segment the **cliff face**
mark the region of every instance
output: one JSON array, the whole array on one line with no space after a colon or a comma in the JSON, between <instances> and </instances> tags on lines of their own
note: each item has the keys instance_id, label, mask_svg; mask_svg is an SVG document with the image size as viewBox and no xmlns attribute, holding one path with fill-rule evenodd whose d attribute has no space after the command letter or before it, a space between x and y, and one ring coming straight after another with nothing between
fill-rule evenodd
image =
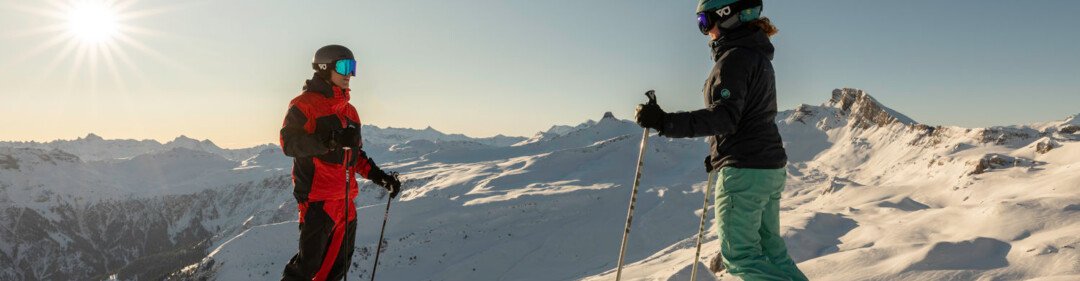
<instances>
[{"instance_id":1,"label":"cliff face","mask_svg":"<svg viewBox=\"0 0 1080 281\"><path fill-rule=\"evenodd\" d=\"M854 121L849 124L854 127L864 128L868 128L872 126L884 126L898 122L908 125L913 125L918 123L914 120L889 108L884 106L871 96L862 90L850 88L844 88L842 89L836 89L832 92L832 96L827 105L838 109L840 113L849 116Z\"/></svg>"}]
</instances>

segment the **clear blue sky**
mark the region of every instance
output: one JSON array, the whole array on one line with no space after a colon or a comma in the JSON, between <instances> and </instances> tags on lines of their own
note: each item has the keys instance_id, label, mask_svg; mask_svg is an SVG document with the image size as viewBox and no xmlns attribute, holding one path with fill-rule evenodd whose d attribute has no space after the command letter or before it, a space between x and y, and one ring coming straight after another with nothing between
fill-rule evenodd
<instances>
[{"instance_id":1,"label":"clear blue sky","mask_svg":"<svg viewBox=\"0 0 1080 281\"><path fill-rule=\"evenodd\" d=\"M711 63L705 38L696 30L693 1L598 0L594 1L198 1L181 4L162 0L122 1L126 41L114 39L112 52L88 51L80 61L78 51L64 52L65 41L49 46L50 40L70 31L64 11L48 17L67 1L0 1L0 119L0 140L46 140L77 137L94 132L106 137L168 140L180 134L209 139L229 148L275 141L287 103L310 75L309 62L315 48L336 42L353 48L360 62L359 79L353 81L354 101L364 122L381 126L424 128L429 125L446 132L488 137L498 133L527 136L555 124L575 124L610 111L627 120L646 89L657 89L661 105L669 111L702 108L701 87ZM772 18L781 31L774 39L780 108L789 109L801 103L822 104L834 87L864 88L885 104L926 124L976 127L1056 120L1080 112L1080 21L1080 1L849 1L766 1L765 15Z\"/></svg>"}]
</instances>

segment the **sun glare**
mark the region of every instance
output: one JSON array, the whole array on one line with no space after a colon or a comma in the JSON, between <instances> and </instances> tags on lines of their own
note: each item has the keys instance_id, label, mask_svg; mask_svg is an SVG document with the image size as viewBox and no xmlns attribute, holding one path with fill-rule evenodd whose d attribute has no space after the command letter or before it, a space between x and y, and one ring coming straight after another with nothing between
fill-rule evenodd
<instances>
[{"instance_id":1,"label":"sun glare","mask_svg":"<svg viewBox=\"0 0 1080 281\"><path fill-rule=\"evenodd\" d=\"M119 33L119 27L117 14L114 8L101 1L86 0L74 2L67 13L68 29L74 36L87 43L106 43Z\"/></svg>"},{"instance_id":2,"label":"sun glare","mask_svg":"<svg viewBox=\"0 0 1080 281\"><path fill-rule=\"evenodd\" d=\"M25 51L15 56L14 60L0 61L0 67L6 68L30 60L39 59L46 62L44 73L52 75L57 68L66 68L68 73L67 88L96 92L100 71L104 71L123 92L126 77L121 75L122 70L128 70L137 75L141 73L132 53L139 53L170 67L183 68L181 63L157 51L154 47L143 42L146 38L171 39L171 34L141 26L140 21L179 9L188 4L184 1L176 1L165 6L155 6L139 5L141 0L38 0L28 1L0 2L0 9L20 11L35 16L53 19L51 24L21 27L21 29L0 31L0 37L26 37L47 36L39 44L27 47Z\"/></svg>"}]
</instances>

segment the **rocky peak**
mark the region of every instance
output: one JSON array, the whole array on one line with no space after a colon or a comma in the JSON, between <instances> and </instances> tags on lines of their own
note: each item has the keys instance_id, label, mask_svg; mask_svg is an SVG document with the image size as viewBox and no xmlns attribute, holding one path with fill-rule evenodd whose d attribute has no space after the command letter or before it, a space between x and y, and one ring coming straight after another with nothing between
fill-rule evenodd
<instances>
[{"instance_id":1,"label":"rocky peak","mask_svg":"<svg viewBox=\"0 0 1080 281\"><path fill-rule=\"evenodd\" d=\"M1065 123L1070 124L1076 125L1080 125L1080 113L1078 113L1071 116L1067 117Z\"/></svg>"},{"instance_id":2,"label":"rocky peak","mask_svg":"<svg viewBox=\"0 0 1080 281\"><path fill-rule=\"evenodd\" d=\"M219 153L224 150L209 140L203 140L201 141L182 135L164 145L164 149L172 149L181 148L211 153Z\"/></svg>"},{"instance_id":3,"label":"rocky peak","mask_svg":"<svg viewBox=\"0 0 1080 281\"><path fill-rule=\"evenodd\" d=\"M188 137L185 135L181 135L168 142L175 145L186 144L198 144L199 142L198 140Z\"/></svg>"},{"instance_id":4,"label":"rocky peak","mask_svg":"<svg viewBox=\"0 0 1080 281\"><path fill-rule=\"evenodd\" d=\"M805 124L806 123L806 119L815 115L814 107L806 104L801 104L792 111L790 116L791 120Z\"/></svg>"},{"instance_id":5,"label":"rocky peak","mask_svg":"<svg viewBox=\"0 0 1080 281\"><path fill-rule=\"evenodd\" d=\"M826 106L837 108L841 114L848 116L852 119L851 126L862 128L868 128L874 126L885 126L897 122L909 125L918 124L914 120L889 108L884 106L863 90L851 88L834 89L831 98Z\"/></svg>"},{"instance_id":6,"label":"rocky peak","mask_svg":"<svg viewBox=\"0 0 1080 281\"><path fill-rule=\"evenodd\" d=\"M84 140L89 141L103 141L105 140L101 137L93 133L89 133L85 138L83 138Z\"/></svg>"},{"instance_id":7,"label":"rocky peak","mask_svg":"<svg viewBox=\"0 0 1080 281\"><path fill-rule=\"evenodd\" d=\"M607 113L606 111L601 119L601 120L606 119L616 119L612 112L608 111Z\"/></svg>"}]
</instances>

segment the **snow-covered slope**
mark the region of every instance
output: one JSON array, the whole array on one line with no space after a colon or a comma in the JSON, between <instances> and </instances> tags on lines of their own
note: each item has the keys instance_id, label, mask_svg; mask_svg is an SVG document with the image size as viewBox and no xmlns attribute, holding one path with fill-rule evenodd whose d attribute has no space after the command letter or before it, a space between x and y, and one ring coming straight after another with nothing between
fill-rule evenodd
<instances>
[{"instance_id":1,"label":"snow-covered slope","mask_svg":"<svg viewBox=\"0 0 1080 281\"><path fill-rule=\"evenodd\" d=\"M877 102L863 91L839 88L826 104L782 112L777 119L792 158L788 187L783 204L783 230L793 255L813 280L920 280L996 278L1019 279L1056 276L1068 279L1077 275L1080 192L1080 136L1075 133L1076 117L1064 121L1024 126L973 129L925 126ZM379 277L383 280L610 280L618 248L640 127L609 115L597 122L588 122L565 132L560 126L511 147L439 147L430 142L411 142L394 150L409 154L388 168L402 171L411 179L400 203L395 203L387 233L389 246L380 262ZM704 177L698 160L707 152L702 140L672 140L653 136L650 142L624 277L633 280L682 280L688 276ZM201 262L178 273L174 278L206 277L221 280L258 280L275 278L295 249L287 246L252 249L252 245L291 245L297 235L291 223L255 227L223 244ZM382 204L377 198L365 197L360 204L360 227L351 277L368 278ZM718 246L712 226L705 248L706 260L715 255Z\"/></svg>"},{"instance_id":2,"label":"snow-covered slope","mask_svg":"<svg viewBox=\"0 0 1080 281\"><path fill-rule=\"evenodd\" d=\"M275 169L235 169L238 163L214 154L182 148L137 156L127 160L84 162L76 156L59 150L48 151L32 148L0 148L0 207L0 280L80 280L97 279L107 273L119 273L124 276L154 279L204 256L217 236L229 237L252 225L291 218L290 213L278 214L270 206L276 206L290 198L291 183L287 171Z\"/></svg>"},{"instance_id":3,"label":"snow-covered slope","mask_svg":"<svg viewBox=\"0 0 1080 281\"><path fill-rule=\"evenodd\" d=\"M612 264L610 249L615 249L625 209L626 189L619 188L630 183L641 129L631 122L609 116L558 138L516 147L458 147L438 150L403 160L384 168L405 172L409 180L401 202L395 202L387 232L389 247L381 260L380 276L381 280L566 280L601 272ZM665 179L644 179L651 188L643 191L639 204L640 238L666 232L670 229L692 229L689 221L670 220L669 216L678 213L692 214L693 210L682 207L698 200L690 190L701 180L699 163L682 160L700 158L705 145L701 140L671 140L653 138L647 169L658 170L674 168ZM282 266L297 249L290 247L250 249L253 244L293 245L296 238L295 223L252 228L213 251L204 261L178 273L177 278L214 277L218 280L260 280L278 277ZM358 203L360 218L353 278L367 278L384 201L367 195ZM666 242L659 240L640 244L642 250L660 250ZM428 147L431 143L414 141L403 147ZM593 239L605 235L614 239Z\"/></svg>"},{"instance_id":4,"label":"snow-covered slope","mask_svg":"<svg viewBox=\"0 0 1080 281\"><path fill-rule=\"evenodd\" d=\"M789 166L788 186L782 202L782 231L793 257L812 280L1019 280L1041 278L1048 280L1080 280L1080 149L1080 137L1075 130L1076 115L1063 121L1030 125L976 129L925 126L885 108L858 89L838 89L829 102L821 106L804 105L777 118L793 162ZM635 261L623 272L638 280L686 280L694 254L692 236L684 238L647 258ZM719 248L714 227L710 225L709 242L703 246L704 262L714 257ZM606 281L613 272L608 272L585 279Z\"/></svg>"},{"instance_id":5,"label":"snow-covered slope","mask_svg":"<svg viewBox=\"0 0 1080 281\"><path fill-rule=\"evenodd\" d=\"M922 125L855 89L837 89L822 106L802 105L776 117L790 157L788 184L782 203L782 230L793 255L812 280L1008 280L1023 279L1068 280L1080 278L1080 159L1080 115L1041 124L973 129ZM170 272L173 280L277 280L284 265L296 250L296 214L288 177L291 161L274 145L236 159L191 147L160 150L108 161L79 160L83 155L60 150L14 148L0 149L0 257L1 280L82 279L159 279ZM573 126L555 126L531 139L499 140L459 139L426 130L364 128L365 147L382 168L404 173L406 189L391 211L385 252L380 259L379 280L611 280L618 251L642 128L606 113L603 118ZM708 152L703 139L673 139L651 136L624 274L626 280L683 280L688 279L705 179L700 159ZM369 277L385 199L380 189L365 181L358 204L359 223L351 279ZM712 259L719 247L711 224L703 260ZM141 180L118 175L129 169L140 169Z\"/></svg>"},{"instance_id":6,"label":"snow-covered slope","mask_svg":"<svg viewBox=\"0 0 1080 281\"><path fill-rule=\"evenodd\" d=\"M927 280L987 276L1008 279L1077 275L1077 246L1080 170L1080 136L1068 132L1076 119L1035 125L976 129L925 126L886 107L858 89L840 89L823 106L805 106L781 113L777 119L792 158L783 214L784 235L796 260L813 279L836 280L886 279ZM402 202L395 205L387 232L389 244L378 273L383 280L537 280L610 279L618 246L640 128L609 116L566 132L550 132L511 147L432 148L431 143L412 143L401 148L413 154L389 168L404 171L411 180ZM704 180L698 159L707 151L701 140L673 140L652 136L643 181L624 277L633 280L686 279L693 254L693 239ZM175 276L216 277L220 280L249 280L274 278L295 249L278 247L250 250L251 243L283 245L296 239L295 230L286 223L253 228L224 244L202 261ZM353 277L368 278L381 210L379 201L368 197L362 204ZM714 256L718 246L711 226L705 257Z\"/></svg>"}]
</instances>

